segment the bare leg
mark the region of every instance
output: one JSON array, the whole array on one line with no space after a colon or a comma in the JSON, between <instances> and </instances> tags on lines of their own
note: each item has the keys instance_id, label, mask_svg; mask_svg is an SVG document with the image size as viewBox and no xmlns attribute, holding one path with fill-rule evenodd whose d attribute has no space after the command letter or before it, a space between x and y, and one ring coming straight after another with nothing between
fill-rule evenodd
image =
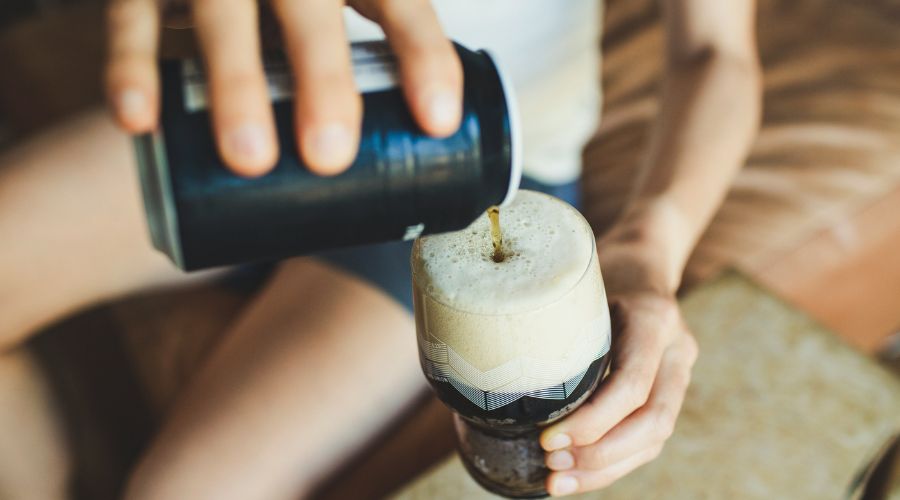
<instances>
[{"instance_id":1,"label":"bare leg","mask_svg":"<svg viewBox=\"0 0 900 500\"><path fill-rule=\"evenodd\" d=\"M132 479L130 493L134 498L290 498L309 487L397 413L424 385L418 370L412 322L407 313L384 295L357 280L310 261L298 260L287 263L261 296L228 333L222 345L177 404L170 419ZM149 287L205 278L201 275L184 276L150 247L146 235L131 151L125 138L114 130L103 115L94 114L47 133L0 158L0 327L0 352L12 352L17 344L44 325L86 305ZM20 382L0 389L0 395L8 404L0 422L0 443L21 443L14 434L27 437L34 448L29 456L13 455L22 469L41 471L49 486L67 477L66 455L53 407L39 374L26 358L6 357L2 363L27 363ZM36 491L29 481L10 482L3 494L13 498ZM60 457L58 464L44 457ZM33 415L25 421L12 417Z\"/></svg>"},{"instance_id":2,"label":"bare leg","mask_svg":"<svg viewBox=\"0 0 900 500\"><path fill-rule=\"evenodd\" d=\"M21 342L41 327L87 305L147 287L203 279L203 275L184 276L150 247L144 225L133 156L126 137L115 129L104 114L97 112L66 123L0 156L0 498L63 498L70 464L62 427L44 376Z\"/></svg>"},{"instance_id":3,"label":"bare leg","mask_svg":"<svg viewBox=\"0 0 900 500\"><path fill-rule=\"evenodd\" d=\"M425 386L418 366L413 321L405 310L374 288L314 260L296 259L286 263L230 331L179 400L168 421L130 481L127 499L211 498L240 500L294 498L309 491L323 476L398 414Z\"/></svg>"},{"instance_id":4,"label":"bare leg","mask_svg":"<svg viewBox=\"0 0 900 500\"><path fill-rule=\"evenodd\" d=\"M39 499L53 500L66 498L67 484L70 471L63 424L57 416L58 412L54 407L47 382L35 361L23 347L0 355L0 498L7 500L18 500Z\"/></svg>"},{"instance_id":5,"label":"bare leg","mask_svg":"<svg viewBox=\"0 0 900 500\"><path fill-rule=\"evenodd\" d=\"M151 248L146 232L133 157L127 138L116 130L104 114L97 112L79 118L41 135L0 157L0 313L0 351L15 345L42 326L87 305L150 286L175 283L202 277L198 274L187 277Z\"/></svg>"}]
</instances>

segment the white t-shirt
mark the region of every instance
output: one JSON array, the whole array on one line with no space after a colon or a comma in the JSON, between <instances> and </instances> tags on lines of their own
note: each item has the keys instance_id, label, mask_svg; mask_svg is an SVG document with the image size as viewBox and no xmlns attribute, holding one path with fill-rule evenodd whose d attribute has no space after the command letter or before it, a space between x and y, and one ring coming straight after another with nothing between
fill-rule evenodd
<instances>
[{"instance_id":1,"label":"white t-shirt","mask_svg":"<svg viewBox=\"0 0 900 500\"><path fill-rule=\"evenodd\" d=\"M523 144L523 164L526 175L546 183L559 184L575 180L580 173L582 147L596 129L600 111L599 58L601 7L598 0L432 0L446 34L452 39L472 49L488 49L513 82L520 110ZM346 8L345 20L350 41L358 41L384 38L380 28Z\"/></svg>"}]
</instances>

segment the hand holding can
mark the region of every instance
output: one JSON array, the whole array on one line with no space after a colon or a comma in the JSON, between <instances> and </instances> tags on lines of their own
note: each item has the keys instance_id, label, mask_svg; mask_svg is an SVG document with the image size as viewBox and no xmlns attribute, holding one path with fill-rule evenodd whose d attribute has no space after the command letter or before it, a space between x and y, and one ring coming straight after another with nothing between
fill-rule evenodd
<instances>
[{"instance_id":1,"label":"hand holding can","mask_svg":"<svg viewBox=\"0 0 900 500\"><path fill-rule=\"evenodd\" d=\"M511 89L489 54L455 46L465 72L462 126L447 138L433 138L420 130L405 102L395 55L385 42L369 42L353 45L356 73L366 106L359 151L350 169L336 176L326 178L313 174L293 147L283 148L274 171L260 178L245 178L226 170L209 126L210 92L203 66L191 60L162 63L163 98L161 128L135 138L145 205L153 244L185 270L300 255L324 249L412 238L420 235L463 228L488 207L508 201L517 188L521 174L517 117ZM268 65L267 75L280 142L294 146L292 79L285 60L273 59Z\"/></svg>"},{"instance_id":2,"label":"hand holding can","mask_svg":"<svg viewBox=\"0 0 900 500\"><path fill-rule=\"evenodd\" d=\"M342 2L275 0L270 4L280 25L294 80L294 134L289 143L279 140L266 88L258 29L260 5L253 1L202 2L189 0L112 0L108 12L108 58L105 77L108 98L118 124L132 134L149 133L159 125L161 94L156 62L162 10L188 14L195 28L211 86L212 120L216 147L225 164L236 173L247 176L260 176L275 167L279 154L278 144L292 148L315 173L332 176L350 167L357 150L363 107L351 67L351 55L344 31ZM381 2L372 0L355 0L346 3L382 27L400 61L400 74L407 102L421 130L434 137L449 137L458 127L461 119L462 75L460 63L428 1Z\"/></svg>"}]
</instances>

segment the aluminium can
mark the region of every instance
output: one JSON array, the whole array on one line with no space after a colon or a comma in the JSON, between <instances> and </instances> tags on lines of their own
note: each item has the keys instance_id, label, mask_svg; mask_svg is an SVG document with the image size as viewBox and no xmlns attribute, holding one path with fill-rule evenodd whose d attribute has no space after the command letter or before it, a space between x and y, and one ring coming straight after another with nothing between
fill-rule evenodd
<instances>
[{"instance_id":1,"label":"aluminium can","mask_svg":"<svg viewBox=\"0 0 900 500\"><path fill-rule=\"evenodd\" d=\"M354 74L365 105L358 154L348 171L330 178L310 174L298 154L295 139L290 72L283 57L266 57L265 66L281 154L273 171L259 178L244 178L228 171L216 151L207 104L207 85L202 66L196 59L161 62L162 103L159 129L134 138L143 197L152 243L182 269L189 270L277 259L335 248L414 238L426 234L463 229L488 207L508 202L517 190L521 175L519 127L512 89L489 53L455 46L464 70L464 100L461 127L451 136L439 139L426 136L414 122L399 86L396 60L385 41L352 44Z\"/></svg>"}]
</instances>

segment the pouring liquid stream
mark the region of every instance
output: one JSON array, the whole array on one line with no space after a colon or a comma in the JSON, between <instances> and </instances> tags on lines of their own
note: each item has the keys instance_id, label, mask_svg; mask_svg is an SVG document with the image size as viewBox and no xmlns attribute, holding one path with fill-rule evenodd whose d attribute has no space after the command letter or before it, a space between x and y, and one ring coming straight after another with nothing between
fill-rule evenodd
<instances>
[{"instance_id":1,"label":"pouring liquid stream","mask_svg":"<svg viewBox=\"0 0 900 500\"><path fill-rule=\"evenodd\" d=\"M493 206L487 210L487 214L490 221L490 229L493 248L492 259L495 262L499 263L504 261L506 256L503 250L503 245L502 234L500 226L500 218L499 207Z\"/></svg>"}]
</instances>

